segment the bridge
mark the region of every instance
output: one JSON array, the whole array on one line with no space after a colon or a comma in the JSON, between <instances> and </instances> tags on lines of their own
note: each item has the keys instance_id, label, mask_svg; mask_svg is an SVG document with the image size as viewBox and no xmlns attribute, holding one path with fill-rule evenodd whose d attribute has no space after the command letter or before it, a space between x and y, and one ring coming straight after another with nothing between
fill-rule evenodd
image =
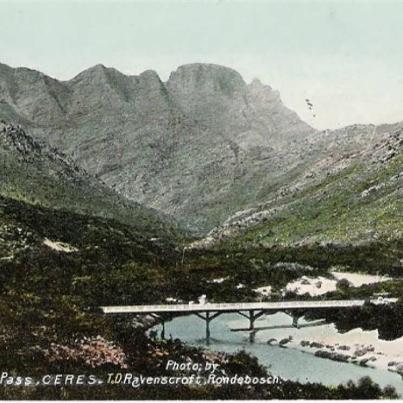
<instances>
[{"instance_id":1,"label":"bridge","mask_svg":"<svg viewBox=\"0 0 403 403\"><path fill-rule=\"evenodd\" d=\"M244 329L236 329L253 332L257 330L254 325L255 321L260 317L265 314L277 312L284 312L290 315L293 319L292 325L298 328L298 319L303 316L303 312L307 310L320 309L338 309L356 307L360 307L369 302L376 304L383 304L396 303L398 298L382 298L374 299L343 300L314 300L263 302L233 303L216 303L182 304L148 305L118 306L102 306L98 308L99 312L105 315L150 315L159 319L162 324L162 337L165 337L165 321L178 315L193 314L205 321L206 325L206 340L209 341L210 337L210 324L212 320L225 313L237 313L249 320L249 326Z\"/></svg>"}]
</instances>

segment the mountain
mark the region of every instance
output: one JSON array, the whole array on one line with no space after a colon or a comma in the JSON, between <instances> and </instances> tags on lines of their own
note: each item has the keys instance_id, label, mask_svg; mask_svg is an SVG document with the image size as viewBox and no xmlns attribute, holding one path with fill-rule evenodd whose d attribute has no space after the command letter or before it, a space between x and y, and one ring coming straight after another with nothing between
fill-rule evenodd
<instances>
[{"instance_id":1,"label":"mountain","mask_svg":"<svg viewBox=\"0 0 403 403\"><path fill-rule=\"evenodd\" d=\"M227 219L223 224L212 231L203 239L194 243L194 247L210 247L226 239L239 245L267 246L280 244L291 246L298 246L318 244L356 244L374 242L389 242L403 239L403 123L398 124L377 126L369 125L356 125L332 132L324 132L315 146L316 161L308 170L293 178L270 197L267 201L247 210L239 211Z\"/></svg>"},{"instance_id":2,"label":"mountain","mask_svg":"<svg viewBox=\"0 0 403 403\"><path fill-rule=\"evenodd\" d=\"M33 205L72 212L85 215L111 219L132 226L134 230L146 236L172 238L178 236L177 227L173 220L153 210L127 200L79 167L68 157L54 148L48 146L35 140L19 126L0 122L0 196L17 200Z\"/></svg>"},{"instance_id":3,"label":"mountain","mask_svg":"<svg viewBox=\"0 0 403 403\"><path fill-rule=\"evenodd\" d=\"M156 317L148 320L98 315L95 308L104 305L157 304L174 300L195 301L203 294L212 302L244 302L263 299L255 290L270 283L274 301L288 283L303 276L330 276L333 269L385 274L399 278L363 287L347 287L325 295L324 299L366 298L383 291L401 299L394 307L373 304L347 313L347 318L320 313L344 332L359 325L394 339L401 336L400 328L393 325L402 315L400 274L403 266L402 205L403 123L388 126L356 125L339 130L318 132L308 126L282 104L277 92L255 80L247 85L236 71L221 66L196 64L179 67L164 84L152 70L133 77L98 65L63 83L35 71L0 66L0 153L0 361L10 374L29 373L36 379L47 373L95 374L101 379L112 371L158 375L167 357L178 356L192 363L206 358L205 352L174 341L163 341L143 333ZM361 382L359 387L320 389L318 384L299 385L290 381L260 397L292 397L343 396L376 397L382 396L378 386L376 394L367 393L370 381ZM88 388L51 388L38 384L28 388L2 388L0 395L6 399L47 397L65 399L94 397L94 385ZM238 371L265 376L254 357L217 355L208 357ZM182 248L184 238L174 222L160 211L171 213L183 224L208 236ZM211 397L209 389L205 390L168 388L159 396ZM127 389L101 387L98 394L104 398L127 398ZM131 389L135 398L155 398L155 390ZM212 388L219 398L228 397L228 390Z\"/></svg>"},{"instance_id":4,"label":"mountain","mask_svg":"<svg viewBox=\"0 0 403 403\"><path fill-rule=\"evenodd\" d=\"M98 179L109 189L116 198L117 193L136 202L173 216L182 226L204 235L211 231L210 238L218 239L256 225L281 215L278 211L288 211L291 218L319 214L310 210L320 209L325 217L335 209L325 207L324 201L346 196L354 184L356 191L338 207L353 206L356 212L355 238L364 238L363 234L374 226L360 217L359 212L368 212L368 203L376 210L374 197L367 199L358 196L382 175L394 177L399 169L394 162L400 160L401 150L394 137L400 135L403 124L385 125L355 125L337 130L317 131L305 123L282 103L278 92L256 79L247 85L238 72L226 67L210 64L190 64L179 67L164 83L152 69L137 76L128 76L100 64L84 71L71 80L62 82L25 68L14 69L0 64L0 118L12 119L27 128L33 137L60 149L79 167ZM383 198L384 205L399 207L400 178L388 199ZM341 226L326 217L324 226L314 227L320 221L311 219L312 231L325 237L326 231L320 230L330 225L334 229ZM352 213L352 209L337 236L330 230L327 234L346 238ZM299 232L292 230L296 224L290 217L289 236L272 237L271 241L290 239ZM320 237L301 230L300 240Z\"/></svg>"},{"instance_id":5,"label":"mountain","mask_svg":"<svg viewBox=\"0 0 403 403\"><path fill-rule=\"evenodd\" d=\"M127 76L114 69L98 65L81 73L70 81L60 82L35 71L23 68L13 69L4 65L0 65L0 118L12 119L28 128L35 138L44 140L71 156L78 165L99 178L110 188L133 200L171 215L188 228L204 233L223 222L229 215L263 201L276 189L294 175L304 171L312 160L305 151L316 131L283 105L277 92L255 80L247 85L239 74L230 68L208 64L190 64L178 68L164 84L155 71L146 71L137 76Z\"/></svg>"}]
</instances>

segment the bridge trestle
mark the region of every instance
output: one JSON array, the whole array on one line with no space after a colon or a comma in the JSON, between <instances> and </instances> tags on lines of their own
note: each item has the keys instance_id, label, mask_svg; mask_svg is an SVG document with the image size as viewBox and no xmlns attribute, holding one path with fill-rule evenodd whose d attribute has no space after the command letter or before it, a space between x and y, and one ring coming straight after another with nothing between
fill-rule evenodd
<instances>
[{"instance_id":1,"label":"bridge trestle","mask_svg":"<svg viewBox=\"0 0 403 403\"><path fill-rule=\"evenodd\" d=\"M160 314L152 313L150 315L155 318L159 320L162 328L161 333L161 339L165 339L165 322L171 320L172 320L172 315L168 314L166 314L158 313Z\"/></svg>"},{"instance_id":2,"label":"bridge trestle","mask_svg":"<svg viewBox=\"0 0 403 403\"><path fill-rule=\"evenodd\" d=\"M292 326L298 329L299 327L298 322L301 317L304 316L304 311L298 310L285 310L284 313L285 313L292 318Z\"/></svg>"},{"instance_id":3,"label":"bridge trestle","mask_svg":"<svg viewBox=\"0 0 403 403\"><path fill-rule=\"evenodd\" d=\"M213 313L210 311L206 311L204 317L201 313L197 312L194 312L194 314L200 318L205 321L206 325L206 339L207 343L209 343L211 334L210 327L210 322L214 319L221 315L224 312L217 312Z\"/></svg>"},{"instance_id":4,"label":"bridge trestle","mask_svg":"<svg viewBox=\"0 0 403 403\"><path fill-rule=\"evenodd\" d=\"M211 334L210 324L212 320L225 313L230 313L223 311L215 312L207 311L203 313L199 312L194 312L195 315L205 321L206 325L206 340L208 344L210 340ZM239 314L249 320L249 326L247 330L251 330L251 340L253 339L254 331L255 327L254 326L256 320L267 312L263 310L249 310L245 314L243 310L237 311L232 311Z\"/></svg>"}]
</instances>

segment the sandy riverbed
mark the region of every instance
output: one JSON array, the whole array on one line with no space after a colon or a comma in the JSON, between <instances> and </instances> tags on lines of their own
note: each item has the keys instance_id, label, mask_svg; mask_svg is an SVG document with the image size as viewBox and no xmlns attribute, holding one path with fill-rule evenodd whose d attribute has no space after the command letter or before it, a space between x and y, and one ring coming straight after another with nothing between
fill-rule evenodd
<instances>
[{"instance_id":1,"label":"sandy riverbed","mask_svg":"<svg viewBox=\"0 0 403 403\"><path fill-rule=\"evenodd\" d=\"M295 348L324 357L330 353L329 358L343 360L361 365L399 372L403 374L403 337L391 341L379 340L377 330L367 331L357 328L343 334L339 333L333 324L323 325L329 327L326 332L319 332L309 335L309 339L294 333L293 339L287 345L287 347ZM319 351L323 353L316 353Z\"/></svg>"},{"instance_id":2,"label":"sandy riverbed","mask_svg":"<svg viewBox=\"0 0 403 403\"><path fill-rule=\"evenodd\" d=\"M342 334L337 331L334 324L326 324L317 328L317 331L303 335L297 331L292 331L292 340L285 345L289 348L296 348L326 358L337 359L371 367L390 370L403 373L403 337L392 341L386 341L378 339L378 330L364 331L358 328ZM321 276L315 277L304 276L288 284L283 291L292 291L299 295L308 294L312 296L319 296L336 290L336 285L339 280L344 279L348 280L352 287L359 287L366 284L372 284L390 280L390 277L347 272L338 272L332 271L329 278ZM268 285L254 290L268 297L272 288Z\"/></svg>"},{"instance_id":3,"label":"sandy riverbed","mask_svg":"<svg viewBox=\"0 0 403 403\"><path fill-rule=\"evenodd\" d=\"M383 276L344 272L330 272L331 277L329 278L320 276L314 278L312 277L304 276L294 281L287 284L286 290L294 292L299 295L307 293L312 296L317 296L325 294L325 293L335 291L337 283L340 279L345 279L349 281L353 287L359 287L365 284L370 284L382 282L390 280L390 278Z\"/></svg>"}]
</instances>

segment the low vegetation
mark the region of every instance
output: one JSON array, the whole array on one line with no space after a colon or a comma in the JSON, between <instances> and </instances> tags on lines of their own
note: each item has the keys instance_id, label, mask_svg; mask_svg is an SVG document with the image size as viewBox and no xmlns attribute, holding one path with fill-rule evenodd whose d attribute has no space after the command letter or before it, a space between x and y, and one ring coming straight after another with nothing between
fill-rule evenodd
<instances>
[{"instance_id":1,"label":"low vegetation","mask_svg":"<svg viewBox=\"0 0 403 403\"><path fill-rule=\"evenodd\" d=\"M0 283L0 362L12 374L28 374L39 377L45 373L84 373L104 376L106 372L126 371L150 375L164 372L164 360L189 357L197 362L203 352L183 345L178 341L162 341L148 339L141 328L133 328L130 321L99 316L88 309L101 303L129 303L164 302L165 298L174 296L186 300L207 292L213 300L225 300L235 293L233 288L240 282L249 285L238 290L236 297L247 300L256 297L251 288L268 276L280 285L299 274L299 270L274 270L271 265L262 270L261 262L252 259L247 266L243 266L243 254L228 260L213 254L199 259L195 255L184 257L170 241L152 241L120 222L32 206L3 197L0 201L1 260ZM122 386L68 387L0 388L1 398L82 399L97 396L104 399L204 398L345 398L349 397L372 398L395 396L393 390L382 390L367 379L359 383L331 388L316 384L303 384L287 381L271 387L199 387L146 388L134 389ZM261 375L267 373L254 359L243 353L220 358L223 368L229 373ZM70 253L58 251L43 243L44 239L63 242L76 248ZM210 281L218 275L226 275L233 274L225 286Z\"/></svg>"},{"instance_id":2,"label":"low vegetation","mask_svg":"<svg viewBox=\"0 0 403 403\"><path fill-rule=\"evenodd\" d=\"M178 341L152 340L145 335L143 327L127 318L100 317L93 308L102 304L128 304L163 303L169 297L188 302L205 293L210 301L250 301L261 297L252 289L269 284L274 288L274 298L280 298L278 293L287 283L303 275L327 277L330 269L337 266L347 270L387 274L396 280L375 285L354 288L341 285L326 298L352 298L369 296L376 292L385 292L400 298L402 294L401 276L403 253L401 203L391 183L365 198L358 196L368 188L398 174L402 162L399 156L385 168L368 176L360 167L353 167L339 175L330 176L322 183L306 189L298 196L289 195L289 209L236 238L223 242L208 250L185 249L186 237L168 218L123 199L67 162L54 162L61 156L56 152L43 150L17 129L13 142L3 136L0 151L1 162L0 203L0 364L11 373L38 376L48 373L93 373L101 376L110 371L125 371L152 375L162 372L166 358L199 360L205 352L185 346ZM97 397L105 399L242 398L367 398L396 397L391 388L382 390L367 378L356 384L351 383L333 388L287 381L272 387L234 388L186 387L130 389L126 387L71 387L0 388L0 398L83 399ZM319 312L314 314L335 323L342 332L358 325L370 329L378 328L382 338L391 339L401 336L402 300L394 306L366 306L362 309ZM255 359L244 353L215 357L228 372L264 376L266 372ZM370 228L376 229L372 235L364 234ZM286 298L298 298L290 293Z\"/></svg>"}]
</instances>

